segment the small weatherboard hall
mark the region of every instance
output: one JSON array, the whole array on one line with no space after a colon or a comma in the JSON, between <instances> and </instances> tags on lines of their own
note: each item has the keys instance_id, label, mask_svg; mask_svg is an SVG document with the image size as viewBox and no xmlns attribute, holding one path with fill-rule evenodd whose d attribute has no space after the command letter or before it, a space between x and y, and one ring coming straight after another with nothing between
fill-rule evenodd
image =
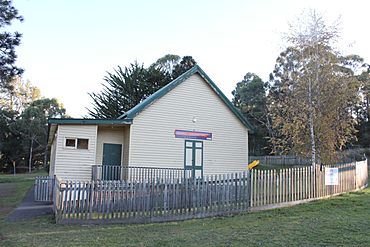
<instances>
[{"instance_id":1,"label":"small weatherboard hall","mask_svg":"<svg viewBox=\"0 0 370 247\"><path fill-rule=\"evenodd\" d=\"M125 113L117 119L49 119L49 125L48 144L51 150L50 159L50 175L55 175L64 180L90 180L93 165L117 165L125 167L138 166L168 168L184 168L191 171L192 176L199 177L204 175L246 171L248 161L248 135L253 129L250 124L230 102L222 92L200 67L197 65Z\"/></svg>"}]
</instances>

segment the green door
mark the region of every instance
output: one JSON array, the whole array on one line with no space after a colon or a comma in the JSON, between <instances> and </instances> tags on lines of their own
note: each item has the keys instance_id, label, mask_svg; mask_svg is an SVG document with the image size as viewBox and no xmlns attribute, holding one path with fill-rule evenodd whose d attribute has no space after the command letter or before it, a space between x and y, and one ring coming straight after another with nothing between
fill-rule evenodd
<instances>
[{"instance_id":1,"label":"green door","mask_svg":"<svg viewBox=\"0 0 370 247\"><path fill-rule=\"evenodd\" d=\"M186 174L187 177L198 178L202 178L203 176L203 142L199 141L185 140L184 161L184 167Z\"/></svg>"},{"instance_id":2,"label":"green door","mask_svg":"<svg viewBox=\"0 0 370 247\"><path fill-rule=\"evenodd\" d=\"M105 180L118 180L120 179L121 169L121 163L122 145L120 144L112 144L104 143L103 146L103 159L102 163L103 163L102 179Z\"/></svg>"}]
</instances>

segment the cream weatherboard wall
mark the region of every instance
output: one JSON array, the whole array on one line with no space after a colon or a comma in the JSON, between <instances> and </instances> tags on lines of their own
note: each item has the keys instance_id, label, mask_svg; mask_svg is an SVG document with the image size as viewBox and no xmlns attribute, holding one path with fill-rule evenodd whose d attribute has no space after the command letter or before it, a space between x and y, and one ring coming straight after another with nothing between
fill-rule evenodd
<instances>
[{"instance_id":1,"label":"cream weatherboard wall","mask_svg":"<svg viewBox=\"0 0 370 247\"><path fill-rule=\"evenodd\" d=\"M175 138L174 133L175 130L191 130L209 132L213 133L213 139L210 141L203 140L203 164L204 174L216 174L246 170L248 157L248 132L246 128L200 75L194 73L193 75L169 92L146 108L135 117L130 132L130 147L129 160L130 166L141 166L174 167L183 168L184 164L184 145L185 140L180 138ZM194 116L197 121L193 123Z\"/></svg>"},{"instance_id":2,"label":"cream weatherboard wall","mask_svg":"<svg viewBox=\"0 0 370 247\"><path fill-rule=\"evenodd\" d=\"M54 138L51 146L50 157L50 163L49 172L49 176L53 176L55 171L55 166L56 154L56 150L57 136L55 133Z\"/></svg>"},{"instance_id":3,"label":"cream weatherboard wall","mask_svg":"<svg viewBox=\"0 0 370 247\"><path fill-rule=\"evenodd\" d=\"M91 168L96 162L96 153L97 131L97 125L59 125L57 130L56 147L55 163L54 170L54 174L60 179L65 180L69 179L74 180L91 180ZM88 149L77 149L65 146L65 142L66 138L78 138L89 139Z\"/></svg>"},{"instance_id":4,"label":"cream weatherboard wall","mask_svg":"<svg viewBox=\"0 0 370 247\"><path fill-rule=\"evenodd\" d=\"M129 126L125 126L123 130L124 143L123 148L123 164L124 166L128 166L129 162L129 158L130 142L130 126L128 125Z\"/></svg>"}]
</instances>

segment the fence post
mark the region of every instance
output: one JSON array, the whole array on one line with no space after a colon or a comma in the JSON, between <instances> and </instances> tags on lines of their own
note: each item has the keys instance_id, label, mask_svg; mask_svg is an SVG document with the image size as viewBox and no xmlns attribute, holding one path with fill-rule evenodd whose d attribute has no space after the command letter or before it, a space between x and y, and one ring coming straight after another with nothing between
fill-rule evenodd
<instances>
[{"instance_id":1,"label":"fence post","mask_svg":"<svg viewBox=\"0 0 370 247\"><path fill-rule=\"evenodd\" d=\"M247 204L249 209L251 206L252 208L254 200L253 201L254 192L253 194L254 186L254 181L253 177L254 175L254 171L252 170L247 169L247 184L249 184L249 197L248 204Z\"/></svg>"}]
</instances>

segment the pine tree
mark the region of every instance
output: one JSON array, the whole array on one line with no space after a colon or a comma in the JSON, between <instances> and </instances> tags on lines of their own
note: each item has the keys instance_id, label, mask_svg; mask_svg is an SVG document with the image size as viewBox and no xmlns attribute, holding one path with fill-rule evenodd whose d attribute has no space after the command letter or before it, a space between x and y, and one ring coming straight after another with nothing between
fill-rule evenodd
<instances>
[{"instance_id":1,"label":"pine tree","mask_svg":"<svg viewBox=\"0 0 370 247\"><path fill-rule=\"evenodd\" d=\"M22 74L23 70L15 66L14 64L16 60L17 56L15 52L15 48L20 44L21 34L17 32L12 33L10 32L2 32L0 35L0 89L12 90L11 86L9 83L13 78L14 76ZM0 0L0 29L10 25L13 20L23 21L23 17L18 14L18 10L13 7L11 0Z\"/></svg>"},{"instance_id":2,"label":"pine tree","mask_svg":"<svg viewBox=\"0 0 370 247\"><path fill-rule=\"evenodd\" d=\"M194 59L190 56L186 56L178 63L178 56L174 55L166 55L158 60L147 68L135 61L134 63L127 67L122 68L120 66L111 73L104 77L103 90L98 93L91 93L89 94L93 102L93 109L88 109L88 113L91 117L98 118L117 118L138 104L142 101L173 80L180 74L193 67L196 63Z\"/></svg>"}]
</instances>

